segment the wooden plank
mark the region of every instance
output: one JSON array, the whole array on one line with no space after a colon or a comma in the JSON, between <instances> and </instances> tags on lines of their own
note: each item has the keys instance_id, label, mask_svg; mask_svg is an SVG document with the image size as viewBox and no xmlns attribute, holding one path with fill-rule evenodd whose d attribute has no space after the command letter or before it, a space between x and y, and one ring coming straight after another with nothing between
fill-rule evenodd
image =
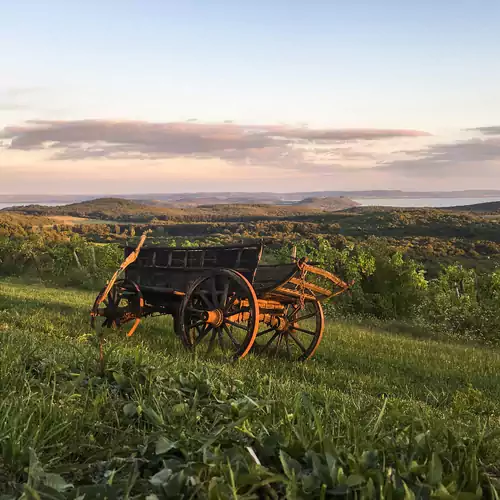
<instances>
[{"instance_id":1,"label":"wooden plank","mask_svg":"<svg viewBox=\"0 0 500 500\"><path fill-rule=\"evenodd\" d=\"M241 262L241 260L243 249L239 249L236 260L235 264L235 268L238 268L240 266Z\"/></svg>"},{"instance_id":2,"label":"wooden plank","mask_svg":"<svg viewBox=\"0 0 500 500\"><path fill-rule=\"evenodd\" d=\"M186 294L183 292L179 291L172 288L156 286L149 285L145 285L141 287L141 291L148 292L167 294L174 295L184 296Z\"/></svg>"},{"instance_id":3,"label":"wooden plank","mask_svg":"<svg viewBox=\"0 0 500 500\"><path fill-rule=\"evenodd\" d=\"M306 293L302 294L293 290L290 290L282 287L278 287L269 294L271 297L274 293L278 293L287 296L295 297L300 298L302 295L305 299L317 301L317 298L313 296Z\"/></svg>"},{"instance_id":4,"label":"wooden plank","mask_svg":"<svg viewBox=\"0 0 500 500\"><path fill-rule=\"evenodd\" d=\"M315 292L317 292L323 295L330 296L333 292L329 290L312 283L305 281L304 284L305 288L307 288ZM296 278L290 278L289 282L300 286L302 283L300 279Z\"/></svg>"},{"instance_id":5,"label":"wooden plank","mask_svg":"<svg viewBox=\"0 0 500 500\"><path fill-rule=\"evenodd\" d=\"M150 249L161 250L172 250L176 251L181 250L195 250L200 251L209 249L212 250L222 250L241 249L239 248L254 250L260 250L261 244L258 243L254 244L237 244L225 246L203 246L195 248L191 247L164 247L156 245L152 245L150 246L146 245L142 248L152 250ZM127 249L135 249L135 247L126 245L126 246L121 247Z\"/></svg>"},{"instance_id":6,"label":"wooden plank","mask_svg":"<svg viewBox=\"0 0 500 500\"><path fill-rule=\"evenodd\" d=\"M162 266L156 265L157 266L147 265L142 268L154 269L169 270L167 269L177 270L196 271L207 271L213 268L210 267L184 267L183 265L175 266L169 265L171 266ZM233 268L240 272L253 272L253 269L247 268Z\"/></svg>"}]
</instances>

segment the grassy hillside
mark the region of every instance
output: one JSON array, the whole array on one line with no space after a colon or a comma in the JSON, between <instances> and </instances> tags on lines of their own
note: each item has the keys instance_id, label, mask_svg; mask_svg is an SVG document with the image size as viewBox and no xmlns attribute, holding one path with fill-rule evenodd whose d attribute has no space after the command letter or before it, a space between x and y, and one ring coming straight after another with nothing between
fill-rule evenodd
<instances>
[{"instance_id":1,"label":"grassy hillside","mask_svg":"<svg viewBox=\"0 0 500 500\"><path fill-rule=\"evenodd\" d=\"M27 231L49 225L54 223L55 221L47 217L32 215L27 215L15 212L4 212L0 211L0 236L5 235L17 234L24 235Z\"/></svg>"},{"instance_id":2,"label":"grassy hillside","mask_svg":"<svg viewBox=\"0 0 500 500\"><path fill-rule=\"evenodd\" d=\"M96 346L86 319L95 294L69 289L59 289L5 280L0 283L0 494L32 489L51 493L40 498L73 498L86 492L86 498L115 498L119 492L122 498L173 498L276 498L354 498L355 491L367 498L382 490L385 498L429 498L430 491L441 492L435 498L495 498L487 490L500 474L500 351L393 335L369 327L330 323L315 360L302 364L251 356L234 365L223 364L216 357L195 359L183 350L172 332L169 319L147 319L131 339L112 333L106 348L106 373L99 373Z\"/></svg>"}]
</instances>

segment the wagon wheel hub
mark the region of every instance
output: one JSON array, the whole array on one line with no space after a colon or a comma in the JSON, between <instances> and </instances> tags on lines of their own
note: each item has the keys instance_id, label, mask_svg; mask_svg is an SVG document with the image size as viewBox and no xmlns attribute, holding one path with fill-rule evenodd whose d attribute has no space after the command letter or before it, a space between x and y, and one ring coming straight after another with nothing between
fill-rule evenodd
<instances>
[{"instance_id":1,"label":"wagon wheel hub","mask_svg":"<svg viewBox=\"0 0 500 500\"><path fill-rule=\"evenodd\" d=\"M281 316L272 316L268 324L275 329L275 331L282 333L286 332L289 329L290 325L289 321L285 317Z\"/></svg>"},{"instance_id":2,"label":"wagon wheel hub","mask_svg":"<svg viewBox=\"0 0 500 500\"><path fill-rule=\"evenodd\" d=\"M213 309L215 310L205 311L203 314L203 319L206 323L215 327L220 327L224 322L224 313L222 309Z\"/></svg>"}]
</instances>

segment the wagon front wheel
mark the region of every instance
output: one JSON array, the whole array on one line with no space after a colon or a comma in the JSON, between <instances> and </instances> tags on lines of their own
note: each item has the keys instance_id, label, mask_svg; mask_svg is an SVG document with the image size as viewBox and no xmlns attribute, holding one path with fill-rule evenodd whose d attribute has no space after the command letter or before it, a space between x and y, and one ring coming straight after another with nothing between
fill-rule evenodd
<instances>
[{"instance_id":1,"label":"wagon front wheel","mask_svg":"<svg viewBox=\"0 0 500 500\"><path fill-rule=\"evenodd\" d=\"M184 344L187 348L208 353L218 350L235 359L240 359L246 356L252 346L256 336L259 324L259 306L255 292L251 284L242 274L230 269L221 269L198 279L191 285L180 306L178 318L178 332Z\"/></svg>"}]
</instances>

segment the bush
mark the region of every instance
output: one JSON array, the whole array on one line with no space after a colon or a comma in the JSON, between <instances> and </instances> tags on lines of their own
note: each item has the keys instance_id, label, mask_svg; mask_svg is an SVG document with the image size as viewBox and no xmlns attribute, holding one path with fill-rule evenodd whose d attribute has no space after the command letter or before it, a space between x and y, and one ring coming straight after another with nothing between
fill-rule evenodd
<instances>
[{"instance_id":1,"label":"bush","mask_svg":"<svg viewBox=\"0 0 500 500\"><path fill-rule=\"evenodd\" d=\"M77 235L74 235L66 241L48 241L39 235L32 235L25 238L0 238L0 274L17 276L26 275L34 275L45 281L54 281L71 285L94 286L98 282L104 281L117 269L123 258L122 250L115 244L98 244L89 242Z\"/></svg>"}]
</instances>

